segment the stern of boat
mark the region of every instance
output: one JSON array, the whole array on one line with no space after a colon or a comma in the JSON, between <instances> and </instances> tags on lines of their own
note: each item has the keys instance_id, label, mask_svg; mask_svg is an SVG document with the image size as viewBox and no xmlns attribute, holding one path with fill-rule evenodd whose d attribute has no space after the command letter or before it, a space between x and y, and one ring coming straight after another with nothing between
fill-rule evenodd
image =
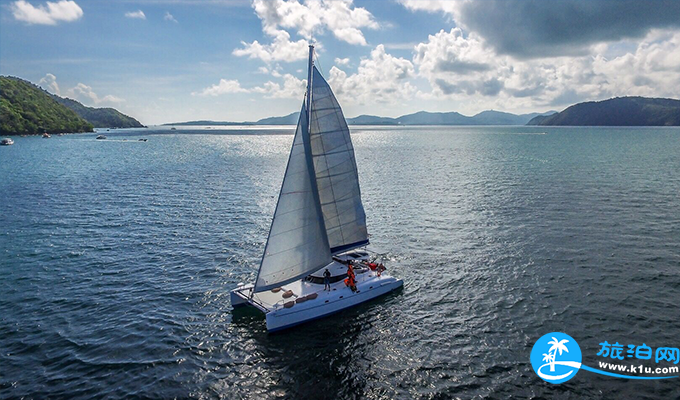
<instances>
[{"instance_id":1,"label":"stern of boat","mask_svg":"<svg viewBox=\"0 0 680 400\"><path fill-rule=\"evenodd\" d=\"M249 305L248 299L251 291L252 291L253 285L247 285L240 282L236 289L232 290L230 293L230 298L231 304L233 308Z\"/></svg>"},{"instance_id":2,"label":"stern of boat","mask_svg":"<svg viewBox=\"0 0 680 400\"><path fill-rule=\"evenodd\" d=\"M241 307L248 306L252 307L266 314L270 311L267 307L256 299L256 297L252 296L252 292L254 288L254 284L246 284L240 283L235 290L230 291L230 300L233 308L237 308Z\"/></svg>"}]
</instances>

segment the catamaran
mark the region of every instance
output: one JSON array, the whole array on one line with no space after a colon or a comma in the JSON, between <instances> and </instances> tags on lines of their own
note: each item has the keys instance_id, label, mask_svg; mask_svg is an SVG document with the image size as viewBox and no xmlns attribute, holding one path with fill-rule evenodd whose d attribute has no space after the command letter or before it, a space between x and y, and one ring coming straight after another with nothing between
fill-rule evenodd
<instances>
[{"instance_id":1,"label":"catamaran","mask_svg":"<svg viewBox=\"0 0 680 400\"><path fill-rule=\"evenodd\" d=\"M270 332L284 329L333 314L403 287L403 281L385 273L383 265L376 262L365 248L369 243L365 214L361 199L356 161L348 126L341 109L329 85L314 65L314 45L309 45L309 55L307 88L273 219L255 282L250 284L241 283L230 293L232 307L251 306L266 314L266 326Z\"/></svg>"}]
</instances>

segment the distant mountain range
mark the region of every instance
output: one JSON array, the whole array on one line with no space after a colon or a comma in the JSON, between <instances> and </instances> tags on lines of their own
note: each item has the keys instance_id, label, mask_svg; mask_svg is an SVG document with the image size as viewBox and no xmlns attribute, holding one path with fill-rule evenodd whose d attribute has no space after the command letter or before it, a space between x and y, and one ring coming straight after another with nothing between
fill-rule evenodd
<instances>
[{"instance_id":1,"label":"distant mountain range","mask_svg":"<svg viewBox=\"0 0 680 400\"><path fill-rule=\"evenodd\" d=\"M36 85L19 78L8 76L0 76L0 134L7 135L17 134L64 133L91 132L94 127L112 127L117 128L144 127L138 121L111 108L94 108L85 106L74 100L60 97L49 93Z\"/></svg>"},{"instance_id":2,"label":"distant mountain range","mask_svg":"<svg viewBox=\"0 0 680 400\"><path fill-rule=\"evenodd\" d=\"M529 121L528 125L557 126L680 126L680 100L660 98L628 97L619 97L597 102L586 102L573 105L561 112L548 116L538 116Z\"/></svg>"},{"instance_id":3,"label":"distant mountain range","mask_svg":"<svg viewBox=\"0 0 680 400\"><path fill-rule=\"evenodd\" d=\"M95 108L86 106L75 100L68 98L63 98L57 95L51 94L54 100L72 110L81 117L91 123L96 128L139 128L144 127L139 121L112 108Z\"/></svg>"},{"instance_id":4,"label":"distant mountain range","mask_svg":"<svg viewBox=\"0 0 680 400\"><path fill-rule=\"evenodd\" d=\"M553 114L557 111L551 111L544 113L532 113L519 115L497 111L487 110L473 116L466 116L456 112L430 112L422 111L415 113L401 116L397 118L363 115L347 119L348 125L524 125L535 117ZM178 126L211 125L296 125L299 117L299 111L285 116L264 118L254 122L222 122L205 120L163 124Z\"/></svg>"}]
</instances>

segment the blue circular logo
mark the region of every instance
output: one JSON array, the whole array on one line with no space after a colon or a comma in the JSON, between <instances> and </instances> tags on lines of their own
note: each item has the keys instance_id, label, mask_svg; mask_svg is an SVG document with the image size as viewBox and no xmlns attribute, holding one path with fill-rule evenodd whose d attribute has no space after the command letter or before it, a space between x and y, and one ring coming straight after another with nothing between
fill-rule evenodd
<instances>
[{"instance_id":1,"label":"blue circular logo","mask_svg":"<svg viewBox=\"0 0 680 400\"><path fill-rule=\"evenodd\" d=\"M552 332L541 337L534 345L532 349L530 358L533 369L540 378L550 383L557 384L565 382L574 377L581 366L582 356L580 348L577 342L570 336L564 333L558 332Z\"/></svg>"}]
</instances>

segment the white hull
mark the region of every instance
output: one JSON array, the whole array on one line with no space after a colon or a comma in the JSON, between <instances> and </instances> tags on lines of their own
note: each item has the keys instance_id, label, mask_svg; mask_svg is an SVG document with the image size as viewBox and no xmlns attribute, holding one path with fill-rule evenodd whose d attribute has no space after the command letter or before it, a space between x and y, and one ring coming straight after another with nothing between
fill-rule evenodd
<instances>
[{"instance_id":1,"label":"white hull","mask_svg":"<svg viewBox=\"0 0 680 400\"><path fill-rule=\"evenodd\" d=\"M265 313L267 329L271 332L289 328L309 321L325 317L388 293L403 286L403 281L383 273L380 277L373 270L357 274L357 291L353 292L342 280L331 285L331 291L326 291L323 284L316 284L301 280L284 286L282 291L275 293L269 291L257 293L251 297L252 285L243 285L231 291L231 298L232 306L250 305ZM306 296L316 292L316 298L296 303L291 308L286 308L283 304ZM285 299L281 295L287 290L292 290L295 296Z\"/></svg>"}]
</instances>

